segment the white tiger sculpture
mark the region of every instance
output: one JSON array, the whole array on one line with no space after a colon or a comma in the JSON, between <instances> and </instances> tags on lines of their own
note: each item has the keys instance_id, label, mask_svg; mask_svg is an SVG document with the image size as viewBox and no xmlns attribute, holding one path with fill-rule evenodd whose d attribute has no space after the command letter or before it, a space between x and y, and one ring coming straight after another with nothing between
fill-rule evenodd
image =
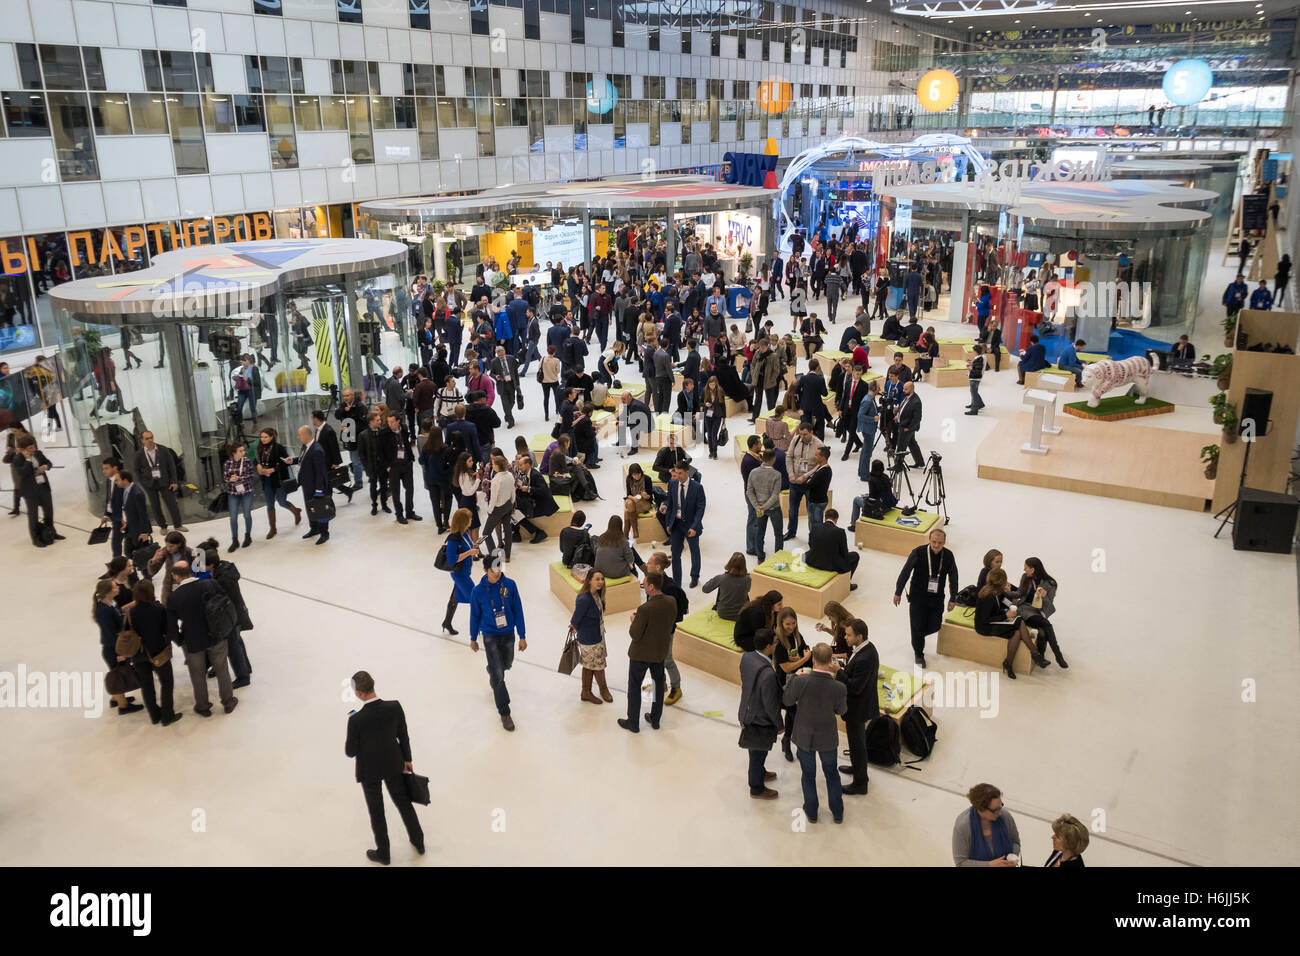
<instances>
[{"instance_id":1,"label":"white tiger sculpture","mask_svg":"<svg viewBox=\"0 0 1300 956\"><path fill-rule=\"evenodd\" d=\"M1091 408L1098 407L1103 395L1114 388L1131 384L1136 386L1139 394L1135 400L1135 404L1143 404L1146 400L1151 368L1149 360L1141 355L1118 361L1107 359L1086 366L1082 375L1084 387L1091 392L1086 404Z\"/></svg>"}]
</instances>

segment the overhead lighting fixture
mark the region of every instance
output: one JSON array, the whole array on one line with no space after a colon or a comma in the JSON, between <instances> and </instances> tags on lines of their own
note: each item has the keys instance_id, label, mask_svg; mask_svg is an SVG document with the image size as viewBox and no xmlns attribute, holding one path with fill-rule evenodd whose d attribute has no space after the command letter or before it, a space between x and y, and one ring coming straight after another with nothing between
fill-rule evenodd
<instances>
[{"instance_id":1,"label":"overhead lighting fixture","mask_svg":"<svg viewBox=\"0 0 1300 956\"><path fill-rule=\"evenodd\" d=\"M1252 0L1118 0L1114 2L1100 2L1096 0L1074 4L1065 3L1058 0L891 0L890 6L891 12L928 18L999 16L1045 11L1080 13L1087 11L1102 11L1111 12L1116 10L1188 7L1211 5L1222 8L1252 2L1257 8L1263 5Z\"/></svg>"}]
</instances>

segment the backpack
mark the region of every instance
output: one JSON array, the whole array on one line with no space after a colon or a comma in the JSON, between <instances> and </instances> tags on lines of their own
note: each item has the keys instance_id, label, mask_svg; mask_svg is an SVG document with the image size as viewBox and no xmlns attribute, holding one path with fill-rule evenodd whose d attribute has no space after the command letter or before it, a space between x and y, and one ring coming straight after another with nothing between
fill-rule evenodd
<instances>
[{"instance_id":1,"label":"backpack","mask_svg":"<svg viewBox=\"0 0 1300 956\"><path fill-rule=\"evenodd\" d=\"M888 510L884 502L874 498L868 497L864 499L861 510L861 516L867 518L875 520L883 519Z\"/></svg>"},{"instance_id":2,"label":"backpack","mask_svg":"<svg viewBox=\"0 0 1300 956\"><path fill-rule=\"evenodd\" d=\"M898 723L886 714L880 714L867 723L865 730L867 758L870 763L886 766L893 766L900 763L901 757L900 733Z\"/></svg>"},{"instance_id":3,"label":"backpack","mask_svg":"<svg viewBox=\"0 0 1300 956\"><path fill-rule=\"evenodd\" d=\"M573 489L570 496L573 501L590 501L599 499L594 481L588 469L577 461L572 464L572 475Z\"/></svg>"},{"instance_id":4,"label":"backpack","mask_svg":"<svg viewBox=\"0 0 1300 956\"><path fill-rule=\"evenodd\" d=\"M576 545L573 551L573 566L581 565L585 564L594 566L595 558L595 551L594 546L589 535Z\"/></svg>"},{"instance_id":5,"label":"backpack","mask_svg":"<svg viewBox=\"0 0 1300 956\"><path fill-rule=\"evenodd\" d=\"M239 623L239 615L233 601L218 585L214 585L204 598L204 615L208 627L210 644L215 644L226 639Z\"/></svg>"},{"instance_id":6,"label":"backpack","mask_svg":"<svg viewBox=\"0 0 1300 956\"><path fill-rule=\"evenodd\" d=\"M978 597L978 587L975 585L967 585L961 589L953 599L955 605L967 607L975 607Z\"/></svg>"},{"instance_id":7,"label":"backpack","mask_svg":"<svg viewBox=\"0 0 1300 956\"><path fill-rule=\"evenodd\" d=\"M937 735L937 724L922 706L910 706L900 719L900 734L903 742L907 749L921 759L928 757L933 751Z\"/></svg>"}]
</instances>

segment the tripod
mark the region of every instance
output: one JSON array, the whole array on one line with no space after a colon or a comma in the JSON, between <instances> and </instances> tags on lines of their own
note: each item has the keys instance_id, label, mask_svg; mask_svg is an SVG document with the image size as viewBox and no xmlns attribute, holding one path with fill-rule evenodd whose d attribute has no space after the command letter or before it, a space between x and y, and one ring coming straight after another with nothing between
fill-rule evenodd
<instances>
[{"instance_id":1,"label":"tripod","mask_svg":"<svg viewBox=\"0 0 1300 956\"><path fill-rule=\"evenodd\" d=\"M895 496L899 501L903 500L903 487L906 486L907 496L915 504L917 499L910 480L909 471L901 456L889 455L889 471L891 478L892 489Z\"/></svg>"},{"instance_id":2,"label":"tripod","mask_svg":"<svg viewBox=\"0 0 1300 956\"><path fill-rule=\"evenodd\" d=\"M932 452L919 497L924 500L927 505L940 508L946 525L950 524L951 520L946 507L946 492L940 459Z\"/></svg>"},{"instance_id":3,"label":"tripod","mask_svg":"<svg viewBox=\"0 0 1300 956\"><path fill-rule=\"evenodd\" d=\"M1254 440L1247 440L1238 486L1237 496L1214 515L1216 519L1222 519L1213 537L1217 539L1227 524L1234 521L1237 507L1237 501L1246 478L1251 448Z\"/></svg>"}]
</instances>

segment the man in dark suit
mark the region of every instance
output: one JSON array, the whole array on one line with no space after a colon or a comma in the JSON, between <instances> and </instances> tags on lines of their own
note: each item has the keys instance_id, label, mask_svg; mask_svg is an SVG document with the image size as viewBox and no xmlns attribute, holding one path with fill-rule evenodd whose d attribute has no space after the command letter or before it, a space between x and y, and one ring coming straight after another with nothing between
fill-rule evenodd
<instances>
[{"instance_id":1,"label":"man in dark suit","mask_svg":"<svg viewBox=\"0 0 1300 956\"><path fill-rule=\"evenodd\" d=\"M740 664L742 690L738 716L742 729L740 744L749 754L748 782L751 797L755 799L775 799L779 792L768 787L767 782L776 778L776 773L765 769L765 761L784 724L781 708L781 692L774 671L772 657L776 642L775 632L769 628L760 628L754 635L754 650L743 653Z\"/></svg>"},{"instance_id":2,"label":"man in dark suit","mask_svg":"<svg viewBox=\"0 0 1300 956\"><path fill-rule=\"evenodd\" d=\"M926 635L940 630L944 613L943 591L945 578L948 586L947 612L953 609L958 591L958 580L955 559L951 551L945 547L946 533L941 529L932 529L929 534L927 545L918 547L911 552L897 580L893 601L895 606L899 605L904 586L910 580L908 595L911 638L916 664L925 667L924 648Z\"/></svg>"},{"instance_id":3,"label":"man in dark suit","mask_svg":"<svg viewBox=\"0 0 1300 956\"><path fill-rule=\"evenodd\" d=\"M116 557L123 554L122 510L123 504L122 489L116 484L116 478L121 466L121 461L113 456L102 459L101 468L105 481L105 499L104 512L100 522L100 527L108 526L112 529L110 538L112 555Z\"/></svg>"},{"instance_id":4,"label":"man in dark suit","mask_svg":"<svg viewBox=\"0 0 1300 956\"><path fill-rule=\"evenodd\" d=\"M223 636L218 640L210 633L205 609L208 596L213 593L224 593L218 583L211 579L201 580L193 577L188 561L180 560L173 563L170 570L172 585L166 604L171 639L183 648L186 666L193 686L195 703L194 712L205 717L211 716L212 708L209 697L207 672L210 667L215 671L224 712L230 714L239 703L233 692L232 679L228 661L228 637Z\"/></svg>"},{"instance_id":5,"label":"man in dark suit","mask_svg":"<svg viewBox=\"0 0 1300 956\"><path fill-rule=\"evenodd\" d=\"M132 552L150 537L152 530L145 493L134 481L134 477L130 471L120 470L115 480L123 495L123 516L121 528L127 553Z\"/></svg>"},{"instance_id":6,"label":"man in dark suit","mask_svg":"<svg viewBox=\"0 0 1300 956\"><path fill-rule=\"evenodd\" d=\"M836 715L847 715L848 686L836 679L842 667L833 658L831 645L819 642L811 650L813 673L791 675L785 686L782 703L796 711L791 738L795 744L802 772L803 808L808 822L817 822L819 809L816 785L816 768L820 760L827 787L827 797L834 821L841 824L843 818L842 783L837 769L838 731Z\"/></svg>"},{"instance_id":7,"label":"man in dark suit","mask_svg":"<svg viewBox=\"0 0 1300 956\"><path fill-rule=\"evenodd\" d=\"M397 523L407 524L409 520L419 521L423 519L413 510L413 463L415 455L410 436L398 413L389 410L387 429L380 437L380 454L387 467L389 488ZM403 510L401 494L404 486L406 495L406 506Z\"/></svg>"},{"instance_id":8,"label":"man in dark suit","mask_svg":"<svg viewBox=\"0 0 1300 956\"><path fill-rule=\"evenodd\" d=\"M318 410L312 412L313 427L316 441L323 450L326 463L328 467L327 480L331 487L337 483L350 502L356 488L346 483L345 475L341 471L343 467L340 443L335 429L327 423L325 410Z\"/></svg>"},{"instance_id":9,"label":"man in dark suit","mask_svg":"<svg viewBox=\"0 0 1300 956\"><path fill-rule=\"evenodd\" d=\"M696 441L699 412L699 403L695 388L695 380L684 375L681 389L677 397L677 410L674 421L690 431L690 441Z\"/></svg>"},{"instance_id":10,"label":"man in dark suit","mask_svg":"<svg viewBox=\"0 0 1300 956\"><path fill-rule=\"evenodd\" d=\"M680 371L684 380L698 381L699 375L699 368L701 359L696 341L692 339L687 342L687 353L681 365Z\"/></svg>"},{"instance_id":11,"label":"man in dark suit","mask_svg":"<svg viewBox=\"0 0 1300 956\"><path fill-rule=\"evenodd\" d=\"M13 460L13 466L18 483L18 491L27 508L29 531L33 545L43 547L55 540L65 539L54 530L52 496L47 473L51 467L50 462L37 447L35 439L30 435L24 435L16 441L16 454ZM38 511L43 512L43 518L38 518Z\"/></svg>"},{"instance_id":12,"label":"man in dark suit","mask_svg":"<svg viewBox=\"0 0 1300 956\"><path fill-rule=\"evenodd\" d=\"M641 434L647 434L652 430L654 423L654 416L650 408L644 401L632 397L630 392L624 391L621 396L622 412L619 418L619 443L621 447L620 456L625 457L639 453L639 442Z\"/></svg>"},{"instance_id":13,"label":"man in dark suit","mask_svg":"<svg viewBox=\"0 0 1300 956\"><path fill-rule=\"evenodd\" d=\"M508 428L515 428L514 416L516 396L522 390L517 356L508 354L503 346L497 346L495 357L489 363L489 373L496 385L497 394L501 399L505 422Z\"/></svg>"},{"instance_id":14,"label":"man in dark suit","mask_svg":"<svg viewBox=\"0 0 1300 956\"><path fill-rule=\"evenodd\" d=\"M850 657L845 666L836 673L836 678L846 686L847 698L844 718L850 753L850 765L839 767L840 773L852 774L853 782L842 790L844 794L865 795L868 791L868 766L866 744L866 725L880 713L878 691L879 657L877 650L869 641L866 623L860 619L854 619L845 624L845 640L850 648Z\"/></svg>"},{"instance_id":15,"label":"man in dark suit","mask_svg":"<svg viewBox=\"0 0 1300 956\"><path fill-rule=\"evenodd\" d=\"M677 584L681 584L681 556L684 543L689 545L691 557L691 570L690 587L695 588L698 584L701 566L699 537L702 532L702 520L706 505L706 498L702 483L689 479L689 466L680 462L672 469L672 477L668 484L666 499L659 509L665 530L669 533L672 559L672 578Z\"/></svg>"},{"instance_id":16,"label":"man in dark suit","mask_svg":"<svg viewBox=\"0 0 1300 956\"><path fill-rule=\"evenodd\" d=\"M634 733L639 733L642 682L648 669L654 684L654 700L650 712L644 715L650 726L658 731L664 705L665 691L665 670L664 661L668 657L676 625L678 606L673 598L663 593L664 579L660 572L648 571L643 575L642 586L647 600L639 605L630 626L628 694L628 716L617 720L619 727Z\"/></svg>"},{"instance_id":17,"label":"man in dark suit","mask_svg":"<svg viewBox=\"0 0 1300 956\"><path fill-rule=\"evenodd\" d=\"M362 786L377 848L365 851L368 859L386 865L391 861L381 784L386 786L407 830L409 839L419 855L425 853L424 834L409 796L404 774L413 773L412 756L404 713L399 702L380 700L375 693L373 678L363 670L352 676L352 688L363 706L351 712L348 720L345 755L355 758L355 778Z\"/></svg>"},{"instance_id":18,"label":"man in dark suit","mask_svg":"<svg viewBox=\"0 0 1300 956\"><path fill-rule=\"evenodd\" d=\"M824 402L827 391L826 383L821 373L819 360L813 358L809 364L809 371L798 380L797 388L799 405L802 419L813 423L814 432L819 439L824 438L824 425L827 414Z\"/></svg>"},{"instance_id":19,"label":"man in dark suit","mask_svg":"<svg viewBox=\"0 0 1300 956\"><path fill-rule=\"evenodd\" d=\"M839 573L848 573L851 577L857 570L860 560L860 555L848 549L846 531L837 526L838 512L833 508L826 510L822 523L809 527L809 547L804 559L806 564L811 568ZM850 590L856 590L858 585L851 583Z\"/></svg>"},{"instance_id":20,"label":"man in dark suit","mask_svg":"<svg viewBox=\"0 0 1300 956\"><path fill-rule=\"evenodd\" d=\"M1046 347L1040 343L1037 334L1030 334L1030 344L1021 354L1018 364L1018 384L1024 385L1026 374L1030 372L1041 371L1049 366L1046 356Z\"/></svg>"},{"instance_id":21,"label":"man in dark suit","mask_svg":"<svg viewBox=\"0 0 1300 956\"><path fill-rule=\"evenodd\" d=\"M146 431L140 435L141 447L137 452L134 464L136 481L145 491L154 514L163 530L167 528L166 516L170 516L173 528L181 532L187 531L181 520L176 493L179 486L179 477L176 457L172 450L156 443L152 432ZM167 515L162 510L165 503Z\"/></svg>"},{"instance_id":22,"label":"man in dark suit","mask_svg":"<svg viewBox=\"0 0 1300 956\"><path fill-rule=\"evenodd\" d=\"M303 446L298 460L299 468L298 476L305 509L311 514L313 499L328 499L330 495L326 455L311 428L304 426L299 428L298 436ZM312 519L307 532L303 535L304 539L317 537L316 545L320 545L329 540L328 520L320 521Z\"/></svg>"},{"instance_id":23,"label":"man in dark suit","mask_svg":"<svg viewBox=\"0 0 1300 956\"><path fill-rule=\"evenodd\" d=\"M900 465L910 451L912 459L911 465L920 469L925 466L916 436L922 421L922 404L920 398L915 393L915 384L906 380L903 385L903 396L895 408L894 413L897 431L895 446L896 457Z\"/></svg>"}]
</instances>

